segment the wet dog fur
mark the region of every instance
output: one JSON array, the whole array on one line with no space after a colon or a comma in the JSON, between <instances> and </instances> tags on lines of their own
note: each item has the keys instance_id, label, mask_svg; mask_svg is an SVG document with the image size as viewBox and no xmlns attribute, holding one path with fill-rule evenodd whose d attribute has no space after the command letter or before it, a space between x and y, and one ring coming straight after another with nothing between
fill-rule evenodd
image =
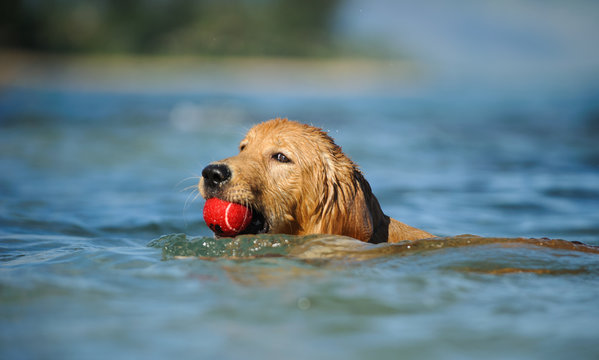
<instances>
[{"instance_id":1,"label":"wet dog fur","mask_svg":"<svg viewBox=\"0 0 599 360\"><path fill-rule=\"evenodd\" d=\"M342 150L327 133L318 128L285 119L273 119L252 127L239 145L239 153L235 156L212 163L204 169L198 186L201 194L205 199L214 197L248 206L255 212L253 222L243 233L279 233L295 235L322 234L342 235L373 243L406 241L435 237L429 233L402 223L385 215L371 189L358 167Z\"/></svg>"}]
</instances>

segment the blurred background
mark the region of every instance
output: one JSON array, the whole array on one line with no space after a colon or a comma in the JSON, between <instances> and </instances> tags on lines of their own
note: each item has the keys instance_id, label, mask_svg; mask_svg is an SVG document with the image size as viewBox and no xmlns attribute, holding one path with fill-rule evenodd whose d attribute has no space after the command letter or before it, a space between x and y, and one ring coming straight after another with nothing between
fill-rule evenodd
<instances>
[{"instance_id":1,"label":"blurred background","mask_svg":"<svg viewBox=\"0 0 599 360\"><path fill-rule=\"evenodd\" d=\"M597 275L594 254L517 247L470 247L384 257L366 262L305 262L291 258L266 258L248 261L161 260L160 250L145 245L162 235L213 236L202 220L202 201L195 188L204 165L235 154L238 142L253 124L275 117L285 117L324 128L362 169L387 215L440 236L468 233L491 237L549 237L599 244L599 2L590 0L421 0L1 0L0 5L0 347L0 359L180 358L254 359L275 358L412 358L471 359L488 358L597 359ZM488 275L495 269L510 270L504 275Z\"/></svg>"}]
</instances>

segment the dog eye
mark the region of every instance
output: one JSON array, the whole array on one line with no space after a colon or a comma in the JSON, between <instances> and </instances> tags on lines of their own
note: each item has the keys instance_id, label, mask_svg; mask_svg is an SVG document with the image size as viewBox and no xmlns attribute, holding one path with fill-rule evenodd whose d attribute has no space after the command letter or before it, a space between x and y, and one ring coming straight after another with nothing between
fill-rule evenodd
<instances>
[{"instance_id":1,"label":"dog eye","mask_svg":"<svg viewBox=\"0 0 599 360\"><path fill-rule=\"evenodd\" d=\"M272 155L272 158L277 161L283 163L288 163L292 161L285 155L281 153L277 153Z\"/></svg>"}]
</instances>

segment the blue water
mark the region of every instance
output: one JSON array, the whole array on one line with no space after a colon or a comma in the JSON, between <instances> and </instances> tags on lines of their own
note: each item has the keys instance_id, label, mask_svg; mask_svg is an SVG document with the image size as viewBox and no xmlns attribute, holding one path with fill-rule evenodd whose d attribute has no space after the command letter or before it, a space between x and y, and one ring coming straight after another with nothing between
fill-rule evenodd
<instances>
[{"instance_id":1,"label":"blue water","mask_svg":"<svg viewBox=\"0 0 599 360\"><path fill-rule=\"evenodd\" d=\"M233 155L244 132L257 122L280 115L325 128L361 167L387 215L445 238L466 233L489 237L547 237L599 245L599 91L590 84L573 89L545 88L517 93L489 88L463 92L441 86L387 95L289 96L275 92L110 91L104 90L50 86L6 86L0 93L0 359L192 358L221 359L389 358L496 359L597 359L599 353L599 254L543 247L528 243L489 242L483 245L412 248L383 245L365 246L344 238L251 238L235 243L215 243L201 216L203 202L192 189L202 169L208 162Z\"/></svg>"}]
</instances>

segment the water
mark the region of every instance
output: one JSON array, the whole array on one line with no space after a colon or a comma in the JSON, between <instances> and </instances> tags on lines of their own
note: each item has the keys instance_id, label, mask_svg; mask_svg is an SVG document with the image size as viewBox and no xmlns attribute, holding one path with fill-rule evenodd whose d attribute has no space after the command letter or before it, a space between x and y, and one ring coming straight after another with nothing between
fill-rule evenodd
<instances>
[{"instance_id":1,"label":"water","mask_svg":"<svg viewBox=\"0 0 599 360\"><path fill-rule=\"evenodd\" d=\"M231 359L291 358L435 358L594 359L599 357L599 255L574 248L538 246L524 239L546 237L599 245L599 93L591 81L575 89L543 88L517 93L492 87L461 93L446 84L409 86L396 92L327 94L314 97L262 88L258 91L188 91L159 84L152 88L81 87L66 71L63 78L3 87L0 97L0 359L182 358ZM446 238L420 246L363 244L343 238L248 237L234 241L215 241L201 219L202 204L192 189L204 164L233 154L244 132L255 122L282 115L324 127L362 168L387 215ZM454 238L464 232L486 237L476 244L475 238Z\"/></svg>"}]
</instances>

